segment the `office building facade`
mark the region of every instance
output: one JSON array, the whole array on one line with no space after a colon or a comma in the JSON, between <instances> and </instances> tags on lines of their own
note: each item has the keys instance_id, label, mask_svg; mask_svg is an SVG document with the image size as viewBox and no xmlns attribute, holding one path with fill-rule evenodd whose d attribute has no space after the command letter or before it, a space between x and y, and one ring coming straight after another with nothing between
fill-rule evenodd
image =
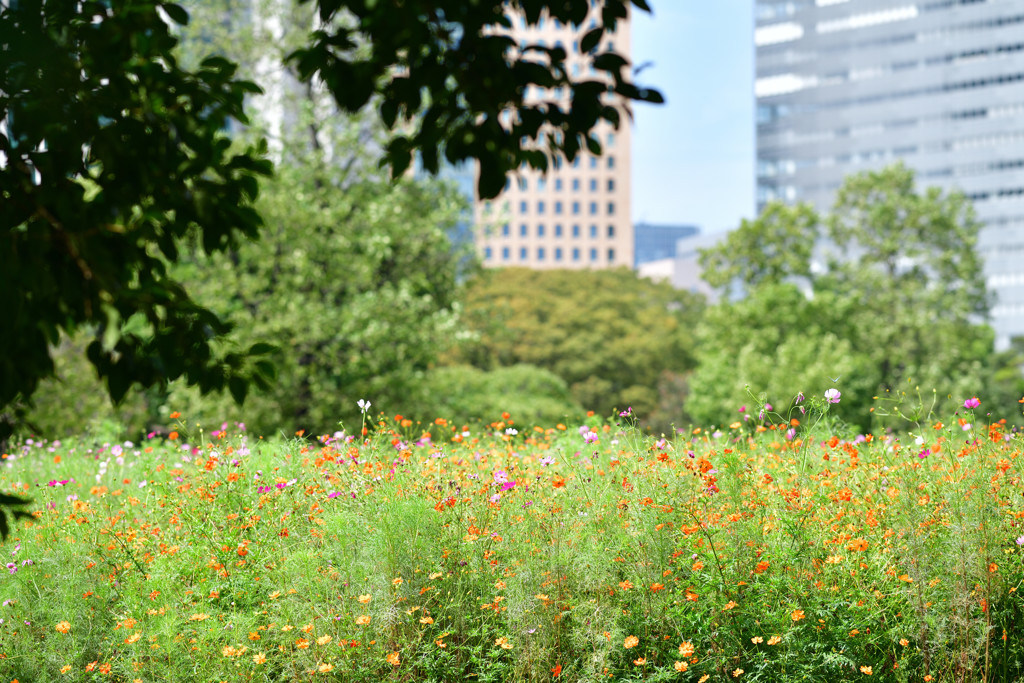
<instances>
[{"instance_id":1,"label":"office building facade","mask_svg":"<svg viewBox=\"0 0 1024 683\"><path fill-rule=\"evenodd\" d=\"M947 191L957 189L971 198L984 227L979 246L985 261L987 284L997 297L991 313L999 347L1005 347L1013 336L1024 335L1024 21L1024 0L756 0L757 201L759 209L770 200L805 201L826 212L845 176L901 160L916 171L919 186L937 186Z\"/></svg>"},{"instance_id":2,"label":"office building facade","mask_svg":"<svg viewBox=\"0 0 1024 683\"><path fill-rule=\"evenodd\" d=\"M604 268L621 266L632 267L634 263L634 241L630 201L630 118L624 115L619 130L602 121L594 131L602 145L602 156L581 154L572 162L557 159L545 174L525 167L509 177L504 192L493 200L475 203L476 244L484 265L489 267L520 266L535 268ZM515 19L513 37L520 41L551 47L562 46L567 52L566 63L571 77L595 78L588 56L579 50L579 41L597 18L599 10L595 3L592 8L592 17L577 29L543 17L537 25L528 25L519 18ZM630 54L628 21L620 21L614 33L604 38L614 50L628 59ZM532 86L526 94L526 101L567 99L569 93L543 92Z\"/></svg>"}]
</instances>

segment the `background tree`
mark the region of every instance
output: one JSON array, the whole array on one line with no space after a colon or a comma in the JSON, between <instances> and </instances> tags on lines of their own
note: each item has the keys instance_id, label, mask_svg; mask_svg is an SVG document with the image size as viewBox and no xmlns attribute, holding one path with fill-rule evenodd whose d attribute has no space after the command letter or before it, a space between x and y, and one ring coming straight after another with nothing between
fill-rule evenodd
<instances>
[{"instance_id":1,"label":"background tree","mask_svg":"<svg viewBox=\"0 0 1024 683\"><path fill-rule=\"evenodd\" d=\"M792 390L822 392L837 377L843 397L841 412L866 430L874 396L896 395L919 388L930 396L932 389L961 400L989 389L1005 399L1007 378L995 379L999 361L992 351L993 333L985 322L987 302L981 262L974 248L980 226L963 194L915 189L913 172L900 165L848 177L827 220L831 243L820 239L812 227L819 222L810 209L801 208L802 241L796 229L779 229L778 217L798 210L769 207L768 218L745 225L742 242L725 243L701 256L713 269L709 277L720 287L737 278L753 286L744 302L724 303L709 311L700 331L692 413L706 420L734 409L746 384L756 392L766 390L775 401L792 398ZM741 247L756 242L773 255L769 263L756 259ZM992 409L1001 417L1019 415L1018 407L1005 401ZM821 273L811 270L808 256L830 254ZM796 296L795 282L809 282L809 296Z\"/></svg>"},{"instance_id":2,"label":"background tree","mask_svg":"<svg viewBox=\"0 0 1024 683\"><path fill-rule=\"evenodd\" d=\"M744 219L736 230L729 232L721 246L701 251L699 259L703 279L714 288L726 288L735 283L749 290L763 283L781 282L787 278L810 278L812 252L817 241L820 218L810 205L802 204L790 206L776 200L768 204L757 218L751 221Z\"/></svg>"},{"instance_id":3,"label":"background tree","mask_svg":"<svg viewBox=\"0 0 1024 683\"><path fill-rule=\"evenodd\" d=\"M641 418L661 426L684 420L675 381L692 370L694 347L693 330L703 308L702 299L664 283L655 283L625 269L596 271L582 270L559 270L539 271L517 268L486 271L467 285L465 304L466 327L477 336L459 348L456 358L484 370L526 363L550 370L568 383L573 396L583 407L605 414L631 406ZM677 399L676 404L662 404L662 397Z\"/></svg>"},{"instance_id":4,"label":"background tree","mask_svg":"<svg viewBox=\"0 0 1024 683\"><path fill-rule=\"evenodd\" d=\"M857 348L870 349L882 388L893 389L908 378L917 383L941 382L944 377L958 374L956 367L982 361L991 354L992 334L976 325L987 320L989 299L985 285L982 263L975 246L981 227L968 200L960 191L944 194L936 187L916 191L913 171L901 164L849 177L840 189L828 222L829 235L842 256L833 256L827 277L815 284L858 300L850 330Z\"/></svg>"}]
</instances>

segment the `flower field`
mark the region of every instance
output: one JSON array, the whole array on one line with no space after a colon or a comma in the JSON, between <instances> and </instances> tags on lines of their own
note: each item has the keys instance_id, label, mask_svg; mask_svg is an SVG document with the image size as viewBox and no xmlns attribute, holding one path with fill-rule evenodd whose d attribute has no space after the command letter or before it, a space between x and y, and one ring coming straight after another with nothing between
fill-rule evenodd
<instances>
[{"instance_id":1,"label":"flower field","mask_svg":"<svg viewBox=\"0 0 1024 683\"><path fill-rule=\"evenodd\" d=\"M1024 677L1024 489L1021 485L1021 436L997 422L987 426L974 398L957 414L899 435L845 435L770 414L711 430L689 429L661 439L634 430L627 414L607 422L595 417L547 429L518 427L510 415L488 425L417 424L400 416L379 416L350 435L267 441L247 435L237 424L207 434L180 420L139 443L92 439L69 442L25 441L3 455L2 492L31 496L33 521L15 523L1 549L7 570L0 578L0 680L39 681L728 681L1015 681Z\"/></svg>"}]
</instances>

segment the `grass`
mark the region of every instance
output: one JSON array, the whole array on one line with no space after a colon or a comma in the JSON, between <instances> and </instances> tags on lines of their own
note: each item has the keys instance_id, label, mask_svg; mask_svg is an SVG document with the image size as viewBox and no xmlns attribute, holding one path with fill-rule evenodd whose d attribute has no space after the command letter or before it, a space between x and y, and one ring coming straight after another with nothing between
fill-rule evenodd
<instances>
[{"instance_id":1,"label":"grass","mask_svg":"<svg viewBox=\"0 0 1024 683\"><path fill-rule=\"evenodd\" d=\"M35 520L17 524L0 550L10 563L0 579L0 680L39 681L734 681L1014 681L1024 678L1021 436L996 423L984 428L967 412L905 434L840 439L825 419L814 426L742 422L710 432L695 429L660 439L643 435L622 420L585 422L518 433L510 417L470 430L439 420L425 429L398 416L366 425L363 435L264 442L236 429L154 436L139 443L84 438L73 442L26 441L5 455L0 491L31 495Z\"/></svg>"}]
</instances>

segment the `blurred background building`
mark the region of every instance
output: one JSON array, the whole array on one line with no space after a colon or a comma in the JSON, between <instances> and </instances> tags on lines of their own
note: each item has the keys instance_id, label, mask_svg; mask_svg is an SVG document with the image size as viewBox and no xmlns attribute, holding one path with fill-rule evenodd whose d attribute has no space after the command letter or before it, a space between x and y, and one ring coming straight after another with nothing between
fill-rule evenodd
<instances>
[{"instance_id":1,"label":"blurred background building","mask_svg":"<svg viewBox=\"0 0 1024 683\"><path fill-rule=\"evenodd\" d=\"M486 266L524 266L536 268L602 268L634 265L634 234L631 219L630 191L630 119L623 115L623 123L617 131L604 121L595 130L603 149L601 157L581 153L572 163L557 164L545 174L526 168L510 178L503 193L492 201L476 203L475 224L477 247ZM521 42L549 47L563 47L567 52L566 63L572 77L597 77L592 70L589 56L580 51L579 40L597 20L591 19L577 29L543 17L537 25L528 25L519 17L515 23L513 37ZM628 21L620 21L614 34L605 39L611 43L607 47L630 59L630 31ZM531 87L526 96L526 102L562 100L569 94Z\"/></svg>"},{"instance_id":2,"label":"blurred background building","mask_svg":"<svg viewBox=\"0 0 1024 683\"><path fill-rule=\"evenodd\" d=\"M901 160L916 171L919 185L962 190L973 202L984 226L979 246L985 260L988 289L998 297L991 312L999 348L1007 347L1012 336L1024 334L1024 19L1024 0L755 0L757 132L757 210L775 198L790 203L803 201L827 212L844 176Z\"/></svg>"}]
</instances>

